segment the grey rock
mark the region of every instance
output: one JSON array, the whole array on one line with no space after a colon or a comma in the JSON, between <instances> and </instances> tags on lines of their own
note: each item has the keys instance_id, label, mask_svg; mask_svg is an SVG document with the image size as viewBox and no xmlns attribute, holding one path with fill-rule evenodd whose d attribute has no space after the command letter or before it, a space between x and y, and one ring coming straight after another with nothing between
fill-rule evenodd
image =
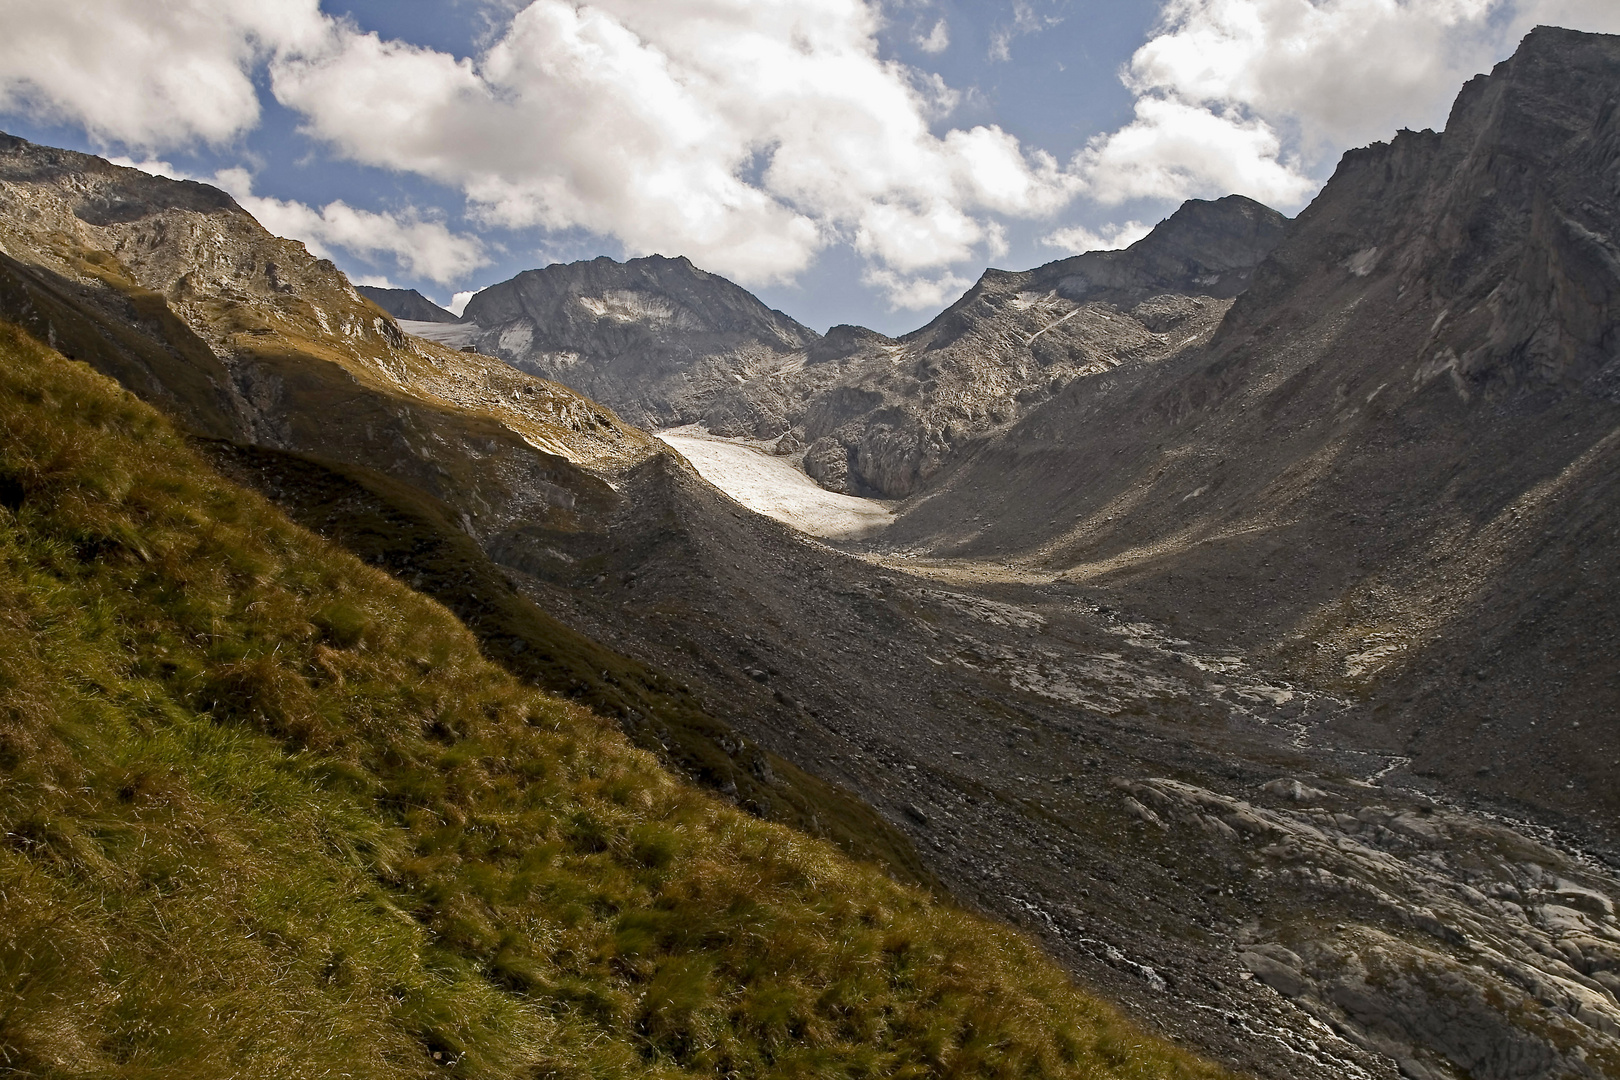
<instances>
[{"instance_id":1,"label":"grey rock","mask_svg":"<svg viewBox=\"0 0 1620 1080\"><path fill-rule=\"evenodd\" d=\"M1297 968L1258 951L1246 951L1240 955L1241 961L1257 978L1286 997L1297 998L1303 995L1311 986L1310 982L1302 976Z\"/></svg>"},{"instance_id":2,"label":"grey rock","mask_svg":"<svg viewBox=\"0 0 1620 1080\"><path fill-rule=\"evenodd\" d=\"M984 441L900 512L884 540L898 549L990 561L1018 559L1099 590L1127 589L1137 612L1276 659L1291 683L1376 698L1384 719L1338 728L1338 738L1387 754L1395 772L1588 822L1611 839L1619 828L1620 685L1592 645L1608 639L1620 600L1620 390L1620 207L1612 165L1620 151L1620 38L1538 27L1512 57L1461 90L1443 132L1409 131L1345 155L1331 180L1254 273L1211 339L1153 363L1125 364L1071 385ZM1389 826L1412 840L1420 818Z\"/></svg>"}]
</instances>

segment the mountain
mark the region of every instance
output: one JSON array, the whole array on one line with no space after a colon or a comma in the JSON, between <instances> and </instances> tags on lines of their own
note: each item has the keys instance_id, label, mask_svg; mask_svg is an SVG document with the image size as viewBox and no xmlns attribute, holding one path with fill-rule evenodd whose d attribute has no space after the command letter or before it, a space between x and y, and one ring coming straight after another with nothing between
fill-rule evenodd
<instances>
[{"instance_id":1,"label":"mountain","mask_svg":"<svg viewBox=\"0 0 1620 1080\"><path fill-rule=\"evenodd\" d=\"M1285 218L1251 200L1233 196L1214 202L1191 201L1128 251L1089 253L1021 273L989 270L964 297L925 327L896 341L861 327L833 327L824 339L765 306L737 286L678 259L648 258L621 264L605 258L531 271L475 295L466 312L483 350L609 404L633 422L652 427L699 423L718 434L776 441L779 453L796 455L807 473L830 490L899 499L918 490L968 444L1012 422L1071 382L1124 363L1153 363L1209 333L1281 235Z\"/></svg>"},{"instance_id":2,"label":"mountain","mask_svg":"<svg viewBox=\"0 0 1620 1080\"><path fill-rule=\"evenodd\" d=\"M715 387L778 365L816 340L817 335L727 280L694 267L687 259L652 256L620 263L605 257L529 271L475 294L463 316L481 328L478 346L528 372L559 381L616 409L631 422L652 428L695 422L704 418Z\"/></svg>"},{"instance_id":3,"label":"mountain","mask_svg":"<svg viewBox=\"0 0 1620 1080\"><path fill-rule=\"evenodd\" d=\"M1539 28L1510 60L1463 88L1443 133L1414 132L1347 154L1322 194L1296 221L1208 344L1157 366L1122 369L1065 393L978 452L900 519L892 538L958 556L1017 560L1051 570L1156 619L1174 617L1275 662L1315 687L1370 702L1324 735L1410 757L1412 771L1457 791L1563 814L1611 839L1619 825L1620 678L1603 657L1614 639L1620 496L1614 485L1620 436L1620 205L1613 163L1620 155L1620 38Z\"/></svg>"},{"instance_id":4,"label":"mountain","mask_svg":"<svg viewBox=\"0 0 1620 1080\"><path fill-rule=\"evenodd\" d=\"M1259 263L1281 239L1286 218L1240 195L1214 202L1190 201L1126 251L1087 253L1020 273L990 270L962 298L922 328L894 342L866 341L837 358L841 371L829 387L811 392L791 436L805 445L805 470L829 489L897 498L915 494L971 444L1009 425L1069 385L1123 365L1155 364L1205 338L1214 328Z\"/></svg>"},{"instance_id":5,"label":"mountain","mask_svg":"<svg viewBox=\"0 0 1620 1080\"><path fill-rule=\"evenodd\" d=\"M444 608L290 522L262 498L223 479L169 422L116 385L4 322L0 331L0 799L5 1001L0 1046L8 1074L32 1076L673 1077L793 1071L895 1075L943 1071L1190 1080L1227 1075L1138 1030L1071 982L1018 934L937 902L788 829L760 821L676 781L600 716L526 685L481 654L478 640Z\"/></svg>"},{"instance_id":6,"label":"mountain","mask_svg":"<svg viewBox=\"0 0 1620 1080\"><path fill-rule=\"evenodd\" d=\"M648 667L569 628L522 593L505 562L583 582L596 575L623 500L617 489L673 452L594 403L494 360L405 335L326 261L312 258L301 244L271 236L222 191L154 177L95 158L0 135L0 312L61 352L115 378L204 438L219 467L266 492L307 525L339 539L462 614L509 669L618 717L639 719L638 740L695 778L763 814L835 839L856 855L878 859L909 880L929 880L903 836L864 805L735 733L725 701L704 703Z\"/></svg>"},{"instance_id":7,"label":"mountain","mask_svg":"<svg viewBox=\"0 0 1620 1080\"><path fill-rule=\"evenodd\" d=\"M1009 336L1007 366L1075 323L1096 320L1095 353L1118 359L1158 295L1184 315L1231 303L1231 311L1086 376L954 449L905 506L896 536L855 556L747 512L609 409L488 357L414 340L296 245L269 237L223 197L23 144L0 177L1 310L181 420L208 465L460 619L493 669L454 663L502 694L509 678L566 694L754 817L792 824L1016 929L1158 1036L1266 1080L1584 1078L1620 1074L1620 858L1598 804L1515 802L1444 774L1418 776L1392 726L1404 704L1381 673L1334 668L1333 637L1283 638L1273 622L1319 583L1242 569L1271 534L1300 538L1262 513L1361 460L1429 437L1419 426L1290 465L1308 410L1274 431L1254 403L1286 411L1277 369L1316 356L1341 369L1392 362L1402 291L1386 281L1379 312L1346 307L1387 268L1356 233L1372 211L1424 223L1392 187L1355 195L1383 171L1335 187L1252 273L1199 239L1253 246L1269 220L1240 201L1190 208L1174 245L1185 258L1087 257L1033 299L1077 306L1068 323ZM670 861L663 872L690 902L581 877L627 850L593 808L621 806L634 855L642 793L589 744L550 722L467 731L560 740L493 753L463 743L449 688L405 682L438 654L376 647L393 669L307 666L366 639L364 621L251 590L277 579L255 546L224 577L271 660L237 651L232 607L172 578L238 535L206 517L224 496L184 495L195 552L119 507L156 505L173 476L204 471L190 459L154 469L156 493L109 472L67 498L33 496L36 468L0 471L0 512L74 514L30 541L31 609L0 620L0 632L45 649L120 635L95 663L142 655L155 676L277 736L379 688L408 687L401 737L376 753L393 814L429 838L386 862L385 900L456 950L422 955L442 980L471 969L473 992L522 995L605 1042L632 1031L642 1068L719 1070L703 1048L722 1046L737 1073L815 1041L821 1016L791 994L767 1017L734 962L737 945L773 963L770 936L733 936L760 908L704 885L711 860ZM780 422L880 354L916 344L838 327L792 350L759 344L782 389L716 396L707 415ZM116 836L98 802L68 817L54 801L106 788L54 776L22 795L11 858L39 842L73 854L73 882L101 867L84 837ZM1195 515L1227 489L1155 492L1153 478L1229 460L1281 471L1237 503L1195 544L1129 514ZM1507 126L1528 137L1608 85L1601 39L1573 38L1537 100ZM545 842L528 840L530 793L454 769L538 761L554 779L576 761L587 786ZM115 412L98 400L6 427L59 472ZM943 1056L978 1042L941 1019L924 1072L1056 1072L1007 1041L995 1062ZM881 909L858 921L891 948L901 988L926 988L939 950ZM461 1052L439 1035L463 1007L411 996L403 952L386 972L407 1029L440 1054ZM1087 510L1089 529L1140 530L1140 544L1095 563L1065 534L1118 469L1117 501ZM878 1036L918 1016L895 998L814 997ZM206 616L208 628L144 654L140 628L169 625L135 601L143 576L190 626ZM1371 530L1331 516L1302 535L1353 585L1343 552ZM986 289L959 343L1018 316L1023 291ZM1321 395L1302 379L1300 402L1344 401L1348 424L1382 408L1391 387ZM19 368L17 417L63 397L34 370ZM370 758L316 767L335 790L365 792ZM441 625L393 594L360 605L420 627ZM1134 1041L1076 1045L1151 1075ZM169 713L145 685L134 696L138 738ZM303 848L372 862L330 825ZM121 685L102 665L80 687L98 710ZM688 830L738 838L759 821L720 815ZM132 911L113 896L75 893L73 912ZM298 926L253 927L256 942L315 941ZM445 768L454 794L491 801L450 806L425 782ZM105 458L139 474L150 453L124 443ZM645 967L647 940L675 949L680 966ZM1172 562L1188 549L1210 556L1193 580ZM1391 515L1435 513L1433 501L1387 504ZM319 697L305 700L275 658L282 656ZM1044 1032L1043 1014L1009 998L1008 1009ZM1501 552L1481 530L1479 574ZM811 964L832 939L804 933ZM866 1068L901 1072L914 1058L886 1058ZM379 580L345 562L330 578ZM1191 274L1197 295L1158 292ZM1550 595L1551 572L1520 584ZM855 893L821 876L820 896ZM1348 654L1367 665L1387 640ZM710 904L740 923L704 922ZM249 517L249 536L282 534ZM187 746L219 746L204 727Z\"/></svg>"},{"instance_id":8,"label":"mountain","mask_svg":"<svg viewBox=\"0 0 1620 1080\"><path fill-rule=\"evenodd\" d=\"M416 290L363 286L355 286L355 291L397 319L420 322L459 323L461 319L430 301Z\"/></svg>"}]
</instances>

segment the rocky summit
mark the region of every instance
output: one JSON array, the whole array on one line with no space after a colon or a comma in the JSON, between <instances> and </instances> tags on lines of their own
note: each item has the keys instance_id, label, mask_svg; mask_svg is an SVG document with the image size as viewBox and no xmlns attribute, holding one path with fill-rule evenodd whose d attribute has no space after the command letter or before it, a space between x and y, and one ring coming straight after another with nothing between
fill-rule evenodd
<instances>
[{"instance_id":1,"label":"rocky summit","mask_svg":"<svg viewBox=\"0 0 1620 1080\"><path fill-rule=\"evenodd\" d=\"M787 437L791 444L802 444L804 470L830 489L899 499L918 492L968 448L1009 425L1076 382L1123 366L1153 365L1207 338L1261 261L1283 237L1283 216L1239 195L1212 202L1190 201L1127 250L1087 253L1020 273L988 270L968 293L924 327L894 342L860 341L836 359L839 374L826 387L807 392L805 408Z\"/></svg>"},{"instance_id":2,"label":"rocky summit","mask_svg":"<svg viewBox=\"0 0 1620 1080\"><path fill-rule=\"evenodd\" d=\"M416 322L455 323L461 321L453 313L433 303L416 290L377 287L360 285L355 287L359 294L382 308L397 319Z\"/></svg>"},{"instance_id":3,"label":"rocky summit","mask_svg":"<svg viewBox=\"0 0 1620 1080\"><path fill-rule=\"evenodd\" d=\"M254 1048L378 1047L374 1056L305 1062L384 1075L1069 1075L1354 1080L1592 1080L1620 1075L1620 690L1613 661L1620 428L1620 39L1538 28L1510 60L1465 86L1443 132L1409 132L1348 154L1316 201L1292 222L1242 197L1188 203L1134 246L985 276L947 311L900 339L845 325L819 336L683 259L596 260L528 272L472 298L464 324L432 324L354 289L336 268L264 230L226 194L12 139L0 139L0 688L0 812L6 813L0 959L23 976L0 1013L0 1054L36 1074L228 1074ZM896 512L884 531L832 544L745 509L638 425L700 424ZM257 971L264 994L219 995L219 979Z\"/></svg>"},{"instance_id":4,"label":"rocky summit","mask_svg":"<svg viewBox=\"0 0 1620 1080\"><path fill-rule=\"evenodd\" d=\"M652 256L620 264L606 257L526 272L474 295L463 316L479 327L478 347L529 372L564 383L615 408L632 422L651 429L706 420L715 388L790 361L818 336L726 279L701 271L686 259Z\"/></svg>"}]
</instances>

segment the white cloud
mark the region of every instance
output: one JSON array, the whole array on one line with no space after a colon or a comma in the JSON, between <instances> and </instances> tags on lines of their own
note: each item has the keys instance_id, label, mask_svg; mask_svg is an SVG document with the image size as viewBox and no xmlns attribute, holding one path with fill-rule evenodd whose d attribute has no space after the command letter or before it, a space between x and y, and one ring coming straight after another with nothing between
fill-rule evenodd
<instances>
[{"instance_id":1,"label":"white cloud","mask_svg":"<svg viewBox=\"0 0 1620 1080\"><path fill-rule=\"evenodd\" d=\"M107 158L113 164L179 180L194 180L224 189L265 228L276 235L299 240L317 257L330 258L334 247L372 261L381 255L393 258L407 273L443 284L453 284L469 272L491 263L479 238L453 232L440 222L425 218L412 208L400 213L361 211L338 199L318 209L302 202L255 195L253 175L244 167L227 168L210 177L194 175L160 159L135 160L121 155ZM383 275L350 275L356 284L396 287Z\"/></svg>"},{"instance_id":2,"label":"white cloud","mask_svg":"<svg viewBox=\"0 0 1620 1080\"><path fill-rule=\"evenodd\" d=\"M503 35L480 57L469 60L336 27L323 50L271 65L277 98L306 115L310 131L353 160L413 172L461 189L485 221L509 227L578 228L618 238L630 254L678 253L751 285L788 280L831 243L849 242L878 265L905 274L971 258L1000 237L993 215L1040 217L1072 199L1076 182L1048 156L1025 153L1013 137L993 126L933 134L929 124L956 101L943 83L878 56L878 9L863 0L661 0L535 1L517 13Z\"/></svg>"},{"instance_id":3,"label":"white cloud","mask_svg":"<svg viewBox=\"0 0 1620 1080\"><path fill-rule=\"evenodd\" d=\"M1185 101L1241 104L1262 116L1295 118L1307 144L1351 145L1386 136L1403 123L1443 123L1448 106L1467 77L1491 63L1499 47L1486 20L1501 0L1174 0L1165 10L1165 29L1133 55L1127 83L1140 93L1165 92Z\"/></svg>"},{"instance_id":4,"label":"white cloud","mask_svg":"<svg viewBox=\"0 0 1620 1080\"><path fill-rule=\"evenodd\" d=\"M212 182L230 192L240 204L273 234L303 241L315 256L331 258L333 247L371 261L382 255L394 259L409 275L451 285L490 261L480 240L453 232L441 222L424 219L414 208L398 214L357 209L338 199L318 209L300 202L253 195L251 174L240 168L223 171Z\"/></svg>"},{"instance_id":5,"label":"white cloud","mask_svg":"<svg viewBox=\"0 0 1620 1080\"><path fill-rule=\"evenodd\" d=\"M0 110L23 111L55 121L81 125L93 140L149 148L171 147L196 142L222 143L256 126L261 105L249 71L273 50L305 46L317 40L326 23L313 0L73 0L0 0Z\"/></svg>"},{"instance_id":6,"label":"white cloud","mask_svg":"<svg viewBox=\"0 0 1620 1080\"><path fill-rule=\"evenodd\" d=\"M931 29L926 35L918 34L914 40L915 45L924 52L935 56L949 48L950 40L948 23L945 19L941 18L936 21Z\"/></svg>"},{"instance_id":7,"label":"white cloud","mask_svg":"<svg viewBox=\"0 0 1620 1080\"><path fill-rule=\"evenodd\" d=\"M83 127L92 140L148 158L205 143L224 148L260 122L255 82L268 69L275 94L305 118L308 131L350 160L425 176L462 194L477 221L490 226L585 232L618 240L629 254L678 253L751 285L792 279L828 246L848 244L868 260L868 280L902 306L956 282L948 269L1005 251L1005 220L1049 217L1083 193L1101 204L1244 193L1289 210L1303 203L1340 150L1408 126L1439 125L1461 81L1504 56L1534 22L1620 32L1616 0L1165 0L1159 24L1124 72L1136 100L1132 120L1062 164L995 126L950 127L961 96L940 78L881 56L881 0L487 0L475 10L492 28L472 58L365 34L322 13L316 0L0 0L0 109ZM319 248L394 261L414 276L450 283L487 262L478 241L415 211L369 212L340 199L318 207L248 194L267 224ZM1055 24L1049 0L1015 0L991 37L998 55L1009 56L1015 38ZM912 3L914 44L927 52L950 47L950 27L927 3ZM1074 244L1091 238L1059 229Z\"/></svg>"},{"instance_id":8,"label":"white cloud","mask_svg":"<svg viewBox=\"0 0 1620 1080\"><path fill-rule=\"evenodd\" d=\"M1135 220L1107 225L1095 231L1078 225L1054 231L1040 239L1043 245L1059 249L1072 254L1080 254L1092 251L1115 250L1126 248L1147 236L1153 227Z\"/></svg>"},{"instance_id":9,"label":"white cloud","mask_svg":"<svg viewBox=\"0 0 1620 1080\"><path fill-rule=\"evenodd\" d=\"M1620 7L1611 0L1168 0L1154 36L1134 54L1123 79L1137 97L1133 122L1115 133L1094 138L1080 159L1089 194L1106 205L1138 197L1173 199L1240 192L1285 209L1299 207L1315 190L1322 171L1347 147L1387 138L1401 127L1441 127L1462 82L1512 52L1522 34L1537 22L1551 22L1589 31L1620 30Z\"/></svg>"},{"instance_id":10,"label":"white cloud","mask_svg":"<svg viewBox=\"0 0 1620 1080\"><path fill-rule=\"evenodd\" d=\"M906 275L881 267L870 267L862 274L862 283L884 292L890 311L940 308L952 301L974 282L970 279L949 272L932 278L925 275Z\"/></svg>"},{"instance_id":11,"label":"white cloud","mask_svg":"<svg viewBox=\"0 0 1620 1080\"><path fill-rule=\"evenodd\" d=\"M1515 17L1507 34L1514 40L1537 25L1550 25L1597 33L1620 33L1620 6L1612 0L1522 0L1516 6Z\"/></svg>"},{"instance_id":12,"label":"white cloud","mask_svg":"<svg viewBox=\"0 0 1620 1080\"><path fill-rule=\"evenodd\" d=\"M106 159L113 165L135 169L152 175L156 175L178 180L199 180L200 178L177 168L168 161L152 158L137 160L127 156L108 155Z\"/></svg>"},{"instance_id":13,"label":"white cloud","mask_svg":"<svg viewBox=\"0 0 1620 1080\"><path fill-rule=\"evenodd\" d=\"M466 308L472 297L480 290L474 289L454 293L452 299L444 308L459 317L463 316Z\"/></svg>"},{"instance_id":14,"label":"white cloud","mask_svg":"<svg viewBox=\"0 0 1620 1080\"><path fill-rule=\"evenodd\" d=\"M1284 156L1280 138L1264 120L1244 118L1236 108L1196 105L1171 97L1143 96L1136 101L1134 122L1110 135L1094 138L1080 157L1087 180L1087 194L1106 206L1141 197L1178 201L1197 194L1240 193L1267 204L1287 207L1302 204L1315 189L1315 182L1299 170L1295 160Z\"/></svg>"}]
</instances>

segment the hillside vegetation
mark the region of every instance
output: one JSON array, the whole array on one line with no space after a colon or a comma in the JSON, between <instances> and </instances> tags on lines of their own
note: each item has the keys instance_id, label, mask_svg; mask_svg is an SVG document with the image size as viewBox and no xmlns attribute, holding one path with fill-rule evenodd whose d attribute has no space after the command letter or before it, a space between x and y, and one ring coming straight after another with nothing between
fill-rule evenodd
<instances>
[{"instance_id":1,"label":"hillside vegetation","mask_svg":"<svg viewBox=\"0 0 1620 1080\"><path fill-rule=\"evenodd\" d=\"M1082 992L1023 938L931 900L815 841L745 815L676 781L598 716L529 688L481 657L473 636L444 609L287 521L271 504L215 475L158 414L101 377L0 324L0 825L0 1067L33 1076L400 1076L599 1077L639 1075L1203 1077L1218 1071L1143 1034Z\"/></svg>"}]
</instances>

